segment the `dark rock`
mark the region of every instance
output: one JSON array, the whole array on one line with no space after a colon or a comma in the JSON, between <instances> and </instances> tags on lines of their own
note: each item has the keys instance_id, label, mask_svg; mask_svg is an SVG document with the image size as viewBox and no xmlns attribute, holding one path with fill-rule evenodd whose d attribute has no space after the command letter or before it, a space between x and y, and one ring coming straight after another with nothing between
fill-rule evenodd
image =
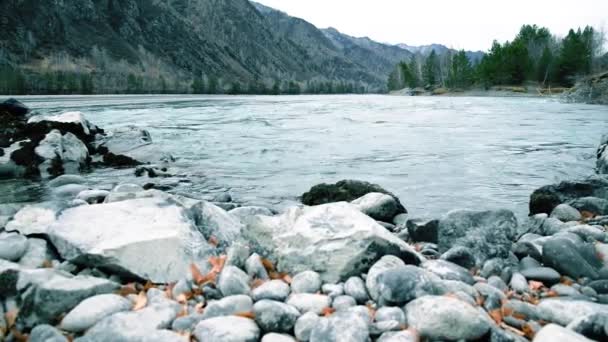
<instances>
[{"instance_id":1,"label":"dark rock","mask_svg":"<svg viewBox=\"0 0 608 342\"><path fill-rule=\"evenodd\" d=\"M29 113L29 108L22 103L17 100L13 98L12 98L0 103L0 112L5 112L12 115L17 116L24 116Z\"/></svg>"},{"instance_id":2,"label":"dark rock","mask_svg":"<svg viewBox=\"0 0 608 342\"><path fill-rule=\"evenodd\" d=\"M428 220L412 219L408 220L406 224L410 238L415 242L427 242L436 243L438 242L438 238L439 220Z\"/></svg>"},{"instance_id":3,"label":"dark rock","mask_svg":"<svg viewBox=\"0 0 608 342\"><path fill-rule=\"evenodd\" d=\"M608 341L608 314L604 313L596 313L581 317L571 322L567 327L569 329L590 339L598 341Z\"/></svg>"},{"instance_id":4,"label":"dark rock","mask_svg":"<svg viewBox=\"0 0 608 342\"><path fill-rule=\"evenodd\" d=\"M476 262L475 258L469 249L465 247L461 246L455 246L444 253L441 257L442 260L448 261L455 264L465 268L470 269L476 266Z\"/></svg>"},{"instance_id":5,"label":"dark rock","mask_svg":"<svg viewBox=\"0 0 608 342\"><path fill-rule=\"evenodd\" d=\"M467 284L472 285L476 282L467 269L453 263L443 260L430 260L423 263L421 267L437 275L442 279L447 280L453 280L460 281Z\"/></svg>"},{"instance_id":6,"label":"dark rock","mask_svg":"<svg viewBox=\"0 0 608 342\"><path fill-rule=\"evenodd\" d=\"M476 265L481 266L487 260L495 257L504 258L508 257L511 249L512 243L516 236L518 224L515 216L512 212L507 210L485 211L456 210L449 213L440 221L439 225L438 242L440 251L444 252L455 246L462 246L470 249L476 260Z\"/></svg>"},{"instance_id":7,"label":"dark rock","mask_svg":"<svg viewBox=\"0 0 608 342\"><path fill-rule=\"evenodd\" d=\"M528 257L537 260L542 260L542 255L538 248L531 242L527 241L518 242L514 245L513 249L513 253L520 259Z\"/></svg>"},{"instance_id":8,"label":"dark rock","mask_svg":"<svg viewBox=\"0 0 608 342\"><path fill-rule=\"evenodd\" d=\"M35 327L31 332L29 336L29 342L68 342L68 339L62 334L60 330L50 325L42 324Z\"/></svg>"},{"instance_id":9,"label":"dark rock","mask_svg":"<svg viewBox=\"0 0 608 342\"><path fill-rule=\"evenodd\" d=\"M520 271L527 270L527 269L541 267L541 264L537 259L533 258L527 256L527 257L522 258L519 263L519 269Z\"/></svg>"},{"instance_id":10,"label":"dark rock","mask_svg":"<svg viewBox=\"0 0 608 342\"><path fill-rule=\"evenodd\" d=\"M314 186L306 193L302 195L301 199L303 204L311 206L343 201L350 202L355 200L369 193L381 193L389 195L395 199L399 206L399 213L406 213L407 211L400 203L398 198L394 195L378 185L362 181L354 180L343 180L335 184L325 184L325 183Z\"/></svg>"},{"instance_id":11,"label":"dark rock","mask_svg":"<svg viewBox=\"0 0 608 342\"><path fill-rule=\"evenodd\" d=\"M603 198L591 197L583 197L570 201L568 204L580 211L586 211L596 215L608 215L608 200Z\"/></svg>"},{"instance_id":12,"label":"dark rock","mask_svg":"<svg viewBox=\"0 0 608 342\"><path fill-rule=\"evenodd\" d=\"M255 320L258 325L263 331L268 332L288 333L291 332L300 314L300 312L293 306L280 302L268 300L263 300L256 303L253 307L253 312L255 316Z\"/></svg>"},{"instance_id":13,"label":"dark rock","mask_svg":"<svg viewBox=\"0 0 608 342\"><path fill-rule=\"evenodd\" d=\"M402 305L424 294L437 294L438 290L432 280L426 272L420 268L409 265L404 266L400 266L386 270L379 275L377 279L377 292L379 296L378 302L382 305Z\"/></svg>"},{"instance_id":14,"label":"dark rock","mask_svg":"<svg viewBox=\"0 0 608 342\"><path fill-rule=\"evenodd\" d=\"M602 294L608 294L608 279L603 279L599 280L593 281L588 284L588 286L594 289L597 293Z\"/></svg>"},{"instance_id":15,"label":"dark rock","mask_svg":"<svg viewBox=\"0 0 608 342\"><path fill-rule=\"evenodd\" d=\"M555 207L551 213L550 217L556 218L563 222L578 221L582 219L581 213L575 208L567 204L563 203Z\"/></svg>"},{"instance_id":16,"label":"dark rock","mask_svg":"<svg viewBox=\"0 0 608 342\"><path fill-rule=\"evenodd\" d=\"M554 185L550 185L542 187L534 191L530 198L530 202L529 207L531 215L542 213L550 214L559 204L568 202L579 198L588 197L595 197L608 199L608 179L600 176L594 176L587 179L579 181L567 181Z\"/></svg>"},{"instance_id":17,"label":"dark rock","mask_svg":"<svg viewBox=\"0 0 608 342\"><path fill-rule=\"evenodd\" d=\"M559 282L561 277L559 273L552 268L544 267L538 267L534 268L529 268L521 271L521 274L528 280L540 281L541 282L548 286L550 286Z\"/></svg>"},{"instance_id":18,"label":"dark rock","mask_svg":"<svg viewBox=\"0 0 608 342\"><path fill-rule=\"evenodd\" d=\"M581 277L588 277L595 280L598 276L598 270L587 261L581 254L579 249L575 243L567 239L560 236L549 240L543 245L543 263L548 266L553 268L560 273L577 279Z\"/></svg>"}]
</instances>

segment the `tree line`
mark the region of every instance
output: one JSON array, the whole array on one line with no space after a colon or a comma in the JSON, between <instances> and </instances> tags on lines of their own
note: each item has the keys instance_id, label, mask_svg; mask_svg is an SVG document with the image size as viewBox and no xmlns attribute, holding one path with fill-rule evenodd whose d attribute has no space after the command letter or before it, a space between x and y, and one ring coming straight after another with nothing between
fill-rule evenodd
<instances>
[{"instance_id":1,"label":"tree line","mask_svg":"<svg viewBox=\"0 0 608 342\"><path fill-rule=\"evenodd\" d=\"M428 90L443 87L453 89L465 89L475 85L487 88L497 85L521 85L527 82L534 82L543 87L571 87L579 78L608 68L608 54L604 55L605 33L588 26L583 29L571 29L564 38L558 38L546 28L533 25L524 25L514 40L501 43L494 41L492 47L479 62L471 61L464 50L438 55L434 50L426 57L417 55L408 62L400 62L389 76L387 86L389 90L423 87Z\"/></svg>"}]
</instances>

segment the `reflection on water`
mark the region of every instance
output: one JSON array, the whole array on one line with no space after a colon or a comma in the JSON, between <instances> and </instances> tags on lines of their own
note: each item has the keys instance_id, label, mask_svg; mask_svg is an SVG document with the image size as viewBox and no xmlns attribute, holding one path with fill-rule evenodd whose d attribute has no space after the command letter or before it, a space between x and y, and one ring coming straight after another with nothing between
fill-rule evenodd
<instances>
[{"instance_id":1,"label":"reflection on water","mask_svg":"<svg viewBox=\"0 0 608 342\"><path fill-rule=\"evenodd\" d=\"M80 97L27 97L22 100L40 113L81 110L94 122L107 129L134 123L148 129L159 148L171 153L178 158L178 165L192 182L180 184L176 191L201 196L229 190L238 201L260 204L281 204L294 200L312 185L347 178L362 179L377 183L396 193L414 215L438 215L455 208L485 209L503 207L515 210L521 216L526 214L528 197L537 186L593 173L595 146L608 124L607 107L566 104L544 99L359 96L206 97L194 96L84 96ZM0 182L0 201L26 201L44 196L44 189L35 183L23 181ZM118 180L135 181L131 170L95 170L89 175L97 184L109 186Z\"/></svg>"}]
</instances>

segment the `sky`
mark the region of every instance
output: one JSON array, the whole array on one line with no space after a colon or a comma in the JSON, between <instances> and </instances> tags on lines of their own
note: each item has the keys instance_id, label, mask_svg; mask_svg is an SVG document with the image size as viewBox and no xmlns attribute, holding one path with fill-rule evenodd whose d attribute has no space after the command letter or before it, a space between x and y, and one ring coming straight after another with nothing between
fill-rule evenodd
<instances>
[{"instance_id":1,"label":"sky","mask_svg":"<svg viewBox=\"0 0 608 342\"><path fill-rule=\"evenodd\" d=\"M404 0L256 0L260 3L306 20L320 28L333 27L344 33L359 37L366 36L380 42L395 44L422 45L438 43L457 49L488 51L494 39L501 41L512 40L523 24L534 24L547 27L556 35L565 36L570 28L588 25L608 29L608 0L418 0L414 1Z\"/></svg>"}]
</instances>

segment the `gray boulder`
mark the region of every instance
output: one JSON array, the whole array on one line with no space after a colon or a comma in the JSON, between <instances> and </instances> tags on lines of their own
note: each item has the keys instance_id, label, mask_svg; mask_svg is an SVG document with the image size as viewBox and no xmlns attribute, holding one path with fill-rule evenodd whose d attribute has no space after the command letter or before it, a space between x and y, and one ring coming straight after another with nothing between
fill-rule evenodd
<instances>
[{"instance_id":1,"label":"gray boulder","mask_svg":"<svg viewBox=\"0 0 608 342\"><path fill-rule=\"evenodd\" d=\"M0 259L4 259L10 261L18 261L26 252L28 248L28 239L24 236L19 234L13 233L0 233Z\"/></svg>"},{"instance_id":2,"label":"gray boulder","mask_svg":"<svg viewBox=\"0 0 608 342\"><path fill-rule=\"evenodd\" d=\"M556 206L562 203L568 203L576 199L586 197L594 197L608 199L608 178L596 175L583 180L573 181L565 181L558 184L541 187L533 192L531 196L529 205L530 209L530 214L547 213L551 213Z\"/></svg>"},{"instance_id":3,"label":"gray boulder","mask_svg":"<svg viewBox=\"0 0 608 342\"><path fill-rule=\"evenodd\" d=\"M371 298L376 301L380 298L380 292L378 286L378 280L379 276L387 270L395 268L401 266L405 266L404 261L394 256L388 255L384 256L379 260L370 268L366 278L366 287Z\"/></svg>"},{"instance_id":4,"label":"gray boulder","mask_svg":"<svg viewBox=\"0 0 608 342\"><path fill-rule=\"evenodd\" d=\"M409 302L414 299L424 295L431 294L429 295L439 294L435 284L429 274L422 269L411 265L400 266L386 270L377 277L377 291L378 295L377 300L380 305L401 305Z\"/></svg>"},{"instance_id":5,"label":"gray boulder","mask_svg":"<svg viewBox=\"0 0 608 342\"><path fill-rule=\"evenodd\" d=\"M344 284L344 294L353 297L357 303L361 304L365 304L369 298L364 281L359 277L350 277Z\"/></svg>"},{"instance_id":6,"label":"gray boulder","mask_svg":"<svg viewBox=\"0 0 608 342\"><path fill-rule=\"evenodd\" d=\"M443 260L430 260L423 263L421 267L430 272L434 273L442 279L449 280L454 280L463 282L472 286L475 282L473 276L469 273L467 269L450 262Z\"/></svg>"},{"instance_id":7,"label":"gray boulder","mask_svg":"<svg viewBox=\"0 0 608 342\"><path fill-rule=\"evenodd\" d=\"M320 291L321 287L321 279L320 275L316 272L312 271L305 271L297 274L292 278L291 287L291 291L294 293L316 293Z\"/></svg>"},{"instance_id":8,"label":"gray boulder","mask_svg":"<svg viewBox=\"0 0 608 342\"><path fill-rule=\"evenodd\" d=\"M555 218L563 222L580 221L582 217L580 212L575 208L567 204L561 204L556 206L551 213L550 217Z\"/></svg>"},{"instance_id":9,"label":"gray boulder","mask_svg":"<svg viewBox=\"0 0 608 342\"><path fill-rule=\"evenodd\" d=\"M588 277L595 280L598 276L598 270L594 265L590 264L586 258L582 255L578 245L565 236L556 236L544 242L543 249L543 262L546 266L551 267L560 273L577 279L581 277Z\"/></svg>"},{"instance_id":10,"label":"gray boulder","mask_svg":"<svg viewBox=\"0 0 608 342\"><path fill-rule=\"evenodd\" d=\"M569 329L584 336L593 340L602 341L608 340L608 314L604 313L596 313L585 316L579 318L571 322L567 327Z\"/></svg>"},{"instance_id":11,"label":"gray boulder","mask_svg":"<svg viewBox=\"0 0 608 342\"><path fill-rule=\"evenodd\" d=\"M41 239L37 238L28 238L28 246L26 251L23 256L19 260L18 264L25 268L31 268L33 269L42 267L53 258L53 253L50 249L46 240Z\"/></svg>"},{"instance_id":12,"label":"gray boulder","mask_svg":"<svg viewBox=\"0 0 608 342\"><path fill-rule=\"evenodd\" d=\"M540 318L546 321L559 324L565 326L569 324L580 317L586 316L591 314L598 313L608 314L608 305L595 303L583 300L573 300L565 298L552 298L548 299L543 299L537 306Z\"/></svg>"},{"instance_id":13,"label":"gray boulder","mask_svg":"<svg viewBox=\"0 0 608 342\"><path fill-rule=\"evenodd\" d=\"M352 307L355 307L357 304L356 300L352 297L347 295L342 295L336 297L332 299L332 308L333 308L337 311L342 311Z\"/></svg>"},{"instance_id":14,"label":"gray boulder","mask_svg":"<svg viewBox=\"0 0 608 342\"><path fill-rule=\"evenodd\" d=\"M255 301L263 300L264 299L280 301L285 301L290 293L290 286L281 280L273 280L266 282L252 290L252 296Z\"/></svg>"},{"instance_id":15,"label":"gray boulder","mask_svg":"<svg viewBox=\"0 0 608 342\"><path fill-rule=\"evenodd\" d=\"M212 253L213 249L205 240L189 218L185 209L162 198L143 198L99 205L82 206L65 210L57 220L48 229L48 236L63 258L82 265L108 269L115 273L147 279L156 282L169 282L178 280L189 272L191 263L201 260Z\"/></svg>"},{"instance_id":16,"label":"gray boulder","mask_svg":"<svg viewBox=\"0 0 608 342\"><path fill-rule=\"evenodd\" d=\"M434 340L475 340L485 335L490 330L490 324L488 319L479 311L472 306L458 299L450 297L426 296L417 299L409 303L405 309L407 316L407 321L410 327L415 329L422 337Z\"/></svg>"},{"instance_id":17,"label":"gray boulder","mask_svg":"<svg viewBox=\"0 0 608 342\"><path fill-rule=\"evenodd\" d=\"M219 207L211 203L203 201L200 201L190 209L194 214L196 224L206 239L213 237L217 240L221 249L224 249L230 245L239 238L244 225L235 217L234 217Z\"/></svg>"},{"instance_id":18,"label":"gray boulder","mask_svg":"<svg viewBox=\"0 0 608 342\"><path fill-rule=\"evenodd\" d=\"M309 341L311 333L313 329L317 324L320 319L318 315L313 312L309 312L302 315L298 318L294 327L294 333L297 340L302 341Z\"/></svg>"},{"instance_id":19,"label":"gray boulder","mask_svg":"<svg viewBox=\"0 0 608 342\"><path fill-rule=\"evenodd\" d=\"M286 303L295 307L302 313L313 312L317 314L321 314L325 308L331 307L331 300L328 296L324 295L316 294L300 293L298 294L291 294L287 299Z\"/></svg>"},{"instance_id":20,"label":"gray boulder","mask_svg":"<svg viewBox=\"0 0 608 342\"><path fill-rule=\"evenodd\" d=\"M19 321L27 327L33 327L42 323L53 323L62 314L67 313L84 300L95 295L110 293L119 288L118 284L105 279L86 276L74 276L48 269L39 269L41 270L21 271L17 285L17 289L20 293L22 304L19 315Z\"/></svg>"},{"instance_id":21,"label":"gray boulder","mask_svg":"<svg viewBox=\"0 0 608 342\"><path fill-rule=\"evenodd\" d=\"M79 304L66 315L61 322L61 329L72 332L82 332L90 328L104 318L116 313L130 310L133 306L132 302L125 298L114 294L106 294L87 298Z\"/></svg>"},{"instance_id":22,"label":"gray boulder","mask_svg":"<svg viewBox=\"0 0 608 342\"><path fill-rule=\"evenodd\" d=\"M507 210L485 211L456 210L449 213L441 220L439 225L438 242L440 251L444 252L455 246L462 246L470 249L476 260L478 266L481 266L487 260L496 257L503 258L507 258L511 249L511 245L516 236L518 224L515 216L512 212Z\"/></svg>"},{"instance_id":23,"label":"gray boulder","mask_svg":"<svg viewBox=\"0 0 608 342\"><path fill-rule=\"evenodd\" d=\"M33 342L68 342L68 339L62 334L60 330L50 325L46 324L42 324L33 328L29 336L28 341Z\"/></svg>"},{"instance_id":24,"label":"gray boulder","mask_svg":"<svg viewBox=\"0 0 608 342\"><path fill-rule=\"evenodd\" d=\"M220 274L218 282L218 287L224 296L228 296L246 294L250 294L249 277L245 272L238 268L233 266L225 266Z\"/></svg>"},{"instance_id":25,"label":"gray boulder","mask_svg":"<svg viewBox=\"0 0 608 342\"><path fill-rule=\"evenodd\" d=\"M585 211L592 213L596 215L608 215L608 200L604 198L590 197L584 197L578 198L567 203L575 208L580 212Z\"/></svg>"},{"instance_id":26,"label":"gray boulder","mask_svg":"<svg viewBox=\"0 0 608 342\"><path fill-rule=\"evenodd\" d=\"M234 316L225 316L221 317L217 317L201 321L195 328L194 335L199 341L212 342L256 342L260 339L261 333L259 328L254 321L246 318Z\"/></svg>"},{"instance_id":27,"label":"gray boulder","mask_svg":"<svg viewBox=\"0 0 608 342\"><path fill-rule=\"evenodd\" d=\"M368 216L363 214L353 205L343 202L304 208L291 208L282 216L268 217L257 216L257 222L249 224L244 235L256 246L262 247L266 253L271 252L278 260L278 270L292 274L310 270L318 272L324 282L334 283L351 276L363 273L380 257L387 254L396 255L412 264L419 264L424 258L410 246L393 235Z\"/></svg>"},{"instance_id":28,"label":"gray boulder","mask_svg":"<svg viewBox=\"0 0 608 342\"><path fill-rule=\"evenodd\" d=\"M367 322L356 314L348 311L340 311L327 318L321 318L313 328L310 335L310 342L366 342L370 341L369 332L369 327Z\"/></svg>"},{"instance_id":29,"label":"gray boulder","mask_svg":"<svg viewBox=\"0 0 608 342\"><path fill-rule=\"evenodd\" d=\"M255 315L255 320L258 325L263 331L268 332L287 333L291 332L300 314L300 312L293 306L280 302L268 300L263 300L256 303L253 307L253 312Z\"/></svg>"},{"instance_id":30,"label":"gray boulder","mask_svg":"<svg viewBox=\"0 0 608 342\"><path fill-rule=\"evenodd\" d=\"M227 316L245 312L251 312L253 308L253 302L250 296L244 295L236 295L232 296L225 297L219 300L209 302L203 313L204 320L205 319L222 316Z\"/></svg>"},{"instance_id":31,"label":"gray boulder","mask_svg":"<svg viewBox=\"0 0 608 342\"><path fill-rule=\"evenodd\" d=\"M470 269L476 266L476 261L475 257L469 249L463 246L456 246L451 248L446 252L441 255L441 259L455 264L467 269ZM489 260L495 260L494 258ZM484 263L484 267L487 262Z\"/></svg>"},{"instance_id":32,"label":"gray boulder","mask_svg":"<svg viewBox=\"0 0 608 342\"><path fill-rule=\"evenodd\" d=\"M104 156L104 161L107 165L123 167L124 166L133 166L152 163L152 164L171 161L171 157L165 154L159 152L157 148L153 145L151 136L148 131L132 126L125 126L117 129L109 133L100 140L97 141L98 149Z\"/></svg>"},{"instance_id":33,"label":"gray boulder","mask_svg":"<svg viewBox=\"0 0 608 342\"><path fill-rule=\"evenodd\" d=\"M246 259L245 265L245 269L248 275L253 279L269 280L269 276L267 271L263 264L260 256L256 252Z\"/></svg>"},{"instance_id":34,"label":"gray boulder","mask_svg":"<svg viewBox=\"0 0 608 342\"><path fill-rule=\"evenodd\" d=\"M381 307L376 311L375 318L376 322L389 321L396 321L402 325L406 324L406 319L405 314L403 310L397 307Z\"/></svg>"},{"instance_id":35,"label":"gray boulder","mask_svg":"<svg viewBox=\"0 0 608 342\"><path fill-rule=\"evenodd\" d=\"M391 222L396 215L403 213L401 204L392 196L381 193L369 193L351 202L353 204L363 213L378 221Z\"/></svg>"}]
</instances>

